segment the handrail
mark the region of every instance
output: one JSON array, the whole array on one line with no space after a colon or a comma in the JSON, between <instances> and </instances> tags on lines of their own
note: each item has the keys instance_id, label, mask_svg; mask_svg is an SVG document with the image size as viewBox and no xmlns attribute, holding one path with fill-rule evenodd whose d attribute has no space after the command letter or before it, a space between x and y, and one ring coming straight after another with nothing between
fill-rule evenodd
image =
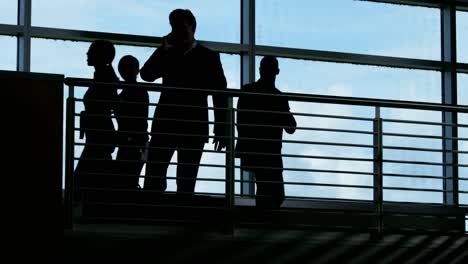
<instances>
[{"instance_id":1,"label":"handrail","mask_svg":"<svg viewBox=\"0 0 468 264\"><path fill-rule=\"evenodd\" d=\"M224 124L229 131L228 135L218 136L229 140L229 147L224 151L202 149L206 152L225 155L226 161L197 163L189 162L170 162L154 160L145 160L145 164L190 165L226 171L217 178L208 177L195 179L198 181L215 183L220 186L224 184L226 190L217 192L175 192L184 195L220 195L224 197L222 209L231 214L237 210L236 198L248 198L262 196L262 194L255 194L251 187L256 183L278 183L274 180L251 178L250 172L243 176L242 171L261 169L288 171L295 175L299 172L303 176L327 174L358 176L361 182L339 182L318 181L312 177L303 181L292 178L283 180L281 184L291 187L340 188L352 188L373 193L373 199L369 200L374 207L369 210L374 213L376 222L370 225L380 236L385 232L384 215L388 213L383 206L389 202L383 199L384 192L398 191L436 193L446 196L464 194L468 193L464 190L427 186L387 185L382 181L387 177L400 177L410 179L437 179L447 181L467 180L457 175L418 175L398 173L385 173L382 165L391 163L422 166L467 167L468 165L457 162L446 162L391 159L384 157L384 150L402 150L426 152L437 152L449 155L468 154L465 150L428 147L398 146L384 144L384 136L389 137L427 138L448 141L467 141L466 137L439 135L425 135L410 134L403 131L386 132L383 128L384 123L399 122L404 123L458 127L466 127L466 124L412 120L388 119L381 118L380 109L385 107L445 112L468 113L468 105L450 105L409 101L334 96L294 93L269 94L259 93L247 93L238 89L217 90L185 87L170 87L159 84L145 83L130 84L122 82L95 82L91 79L66 78L64 82L70 87L69 106L66 117L72 120L81 116L70 107L77 102L83 102L83 99L76 98L73 89L77 87L111 87L117 89L128 87L137 87L155 92L172 91L179 91L197 95L216 95L226 98L228 103L223 107L215 107L167 104L168 107L188 107L203 108L225 112L226 118L223 122L188 120L173 118L162 118L166 121L189 122L212 124ZM366 162L365 166L374 165L373 170L354 167L352 169L291 166L278 167L266 164L251 165L235 162L235 141L240 138L235 132L235 112L240 111L233 106L233 97L257 95L264 97L281 97L290 101L317 103L352 105L374 108L375 117L371 118L304 113L292 113L312 117L347 119L373 122L365 124L373 125L372 130L359 130L300 126L295 128L301 130L354 133L373 137L373 144L362 144L290 139L246 138L250 140L266 142L277 142L297 144L368 148L374 155L367 158L293 154L247 153L257 155L309 159L321 159ZM171 193L170 191L152 190L132 190L110 185L108 186L84 186L78 191L91 191L111 191L134 192L138 206L158 204L159 195L154 195L155 201L145 200L148 193ZM99 173L96 175L126 178L176 180L194 180L188 178L154 174L138 175L117 173L107 174ZM212 134L206 135L140 131L118 131L122 133L130 132L152 135L156 134L193 137L214 138ZM80 160L100 161L99 158L76 157L74 151L68 151L68 163L69 175L73 173L73 163ZM70 140L79 130L75 122L69 121L67 128ZM72 146L108 146L108 144L79 142L71 142ZM231 234L236 221L228 216L224 223ZM151 117L127 116L119 116L114 114L111 118L123 118L145 120L151 120ZM295 198L307 201L314 198L307 195L293 196L284 194L287 199ZM279 127L275 125L257 123L246 125L253 127ZM121 164L130 164L142 162L136 158L121 161ZM130 145L129 148L164 149L160 147ZM280 114L283 112L258 110L258 112ZM89 128L89 131L115 131L105 129ZM295 208L299 204L286 204L286 209ZM119 147L126 146L118 142L109 146ZM179 206L179 204L166 204L162 201L161 206ZM109 102L112 100L92 100L96 102ZM236 176L236 171L240 169L241 173L240 177ZM423 211L421 215L426 215L430 210ZM146 204L140 204L139 196ZM160 104L147 104L155 107ZM342 202L347 199L336 198ZM139 102L127 102L134 105ZM452 206L444 202L443 206ZM88 114L97 117L102 115ZM242 155L247 152L237 152ZM367 198L358 200L364 202ZM460 208L457 203L454 208ZM257 112L257 110L244 110L249 111ZM240 187L240 192L235 190ZM91 199L88 203L94 203Z\"/></svg>"},{"instance_id":2,"label":"handrail","mask_svg":"<svg viewBox=\"0 0 468 264\"><path fill-rule=\"evenodd\" d=\"M395 100L376 99L356 97L349 97L322 95L294 93L283 93L279 95L275 95L255 93L248 93L251 95L256 95L282 97L292 101L337 104L356 105L374 107L378 106L382 107L401 108L406 108L422 110L453 112L468 113L468 106L462 105L455 105L457 106L434 103L427 103L411 101ZM123 82L115 82L111 83L105 82L96 82L91 79L77 78L65 78L64 83L67 85L82 87L87 87L95 85L102 86L111 86L119 88L122 88L127 86L144 88L149 91L158 92L170 90L190 91L210 95L223 95L237 97L246 94L238 89L215 90L191 88L185 88L164 86L159 84L147 83L128 84Z\"/></svg>"}]
</instances>

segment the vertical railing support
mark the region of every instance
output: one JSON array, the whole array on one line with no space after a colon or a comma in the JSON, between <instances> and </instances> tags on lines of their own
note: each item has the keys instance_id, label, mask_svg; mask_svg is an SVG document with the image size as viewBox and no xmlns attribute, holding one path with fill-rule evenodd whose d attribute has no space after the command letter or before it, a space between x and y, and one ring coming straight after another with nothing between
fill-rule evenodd
<instances>
[{"instance_id":1,"label":"vertical railing support","mask_svg":"<svg viewBox=\"0 0 468 264\"><path fill-rule=\"evenodd\" d=\"M374 171L373 169L374 177L373 183L374 189L374 202L376 207L377 227L377 234L378 238L383 238L383 141L383 124L380 113L380 107L375 107L375 117L373 123L373 130L374 134L373 138L374 152L373 156L374 162Z\"/></svg>"},{"instance_id":2,"label":"vertical railing support","mask_svg":"<svg viewBox=\"0 0 468 264\"><path fill-rule=\"evenodd\" d=\"M456 7L453 5L448 5L441 8L442 54L442 59L447 65L442 72L442 103L451 106L457 105L457 70L456 66L457 62L456 19ZM456 139L458 135L457 127L449 125L445 125L442 129L442 135L446 137L443 141L443 164L444 162L443 170L444 180L443 184L444 188L444 205L458 206L459 202L458 191L459 187L458 182L458 152L458 143ZM457 112L442 112L442 122L450 124L458 124Z\"/></svg>"},{"instance_id":3,"label":"vertical railing support","mask_svg":"<svg viewBox=\"0 0 468 264\"><path fill-rule=\"evenodd\" d=\"M74 86L69 86L69 95L67 99L66 108L66 139L65 162L66 164L65 173L65 226L68 228L72 228L73 224L73 208L74 186L73 182L74 164L74 150L75 128L75 105L74 90Z\"/></svg>"},{"instance_id":4,"label":"vertical railing support","mask_svg":"<svg viewBox=\"0 0 468 264\"><path fill-rule=\"evenodd\" d=\"M256 4L255 0L240 0L241 8L241 44L248 50L241 52L241 85L252 83L255 81L255 69L256 71L255 62L256 57L255 46L256 46L255 41L255 10ZM241 195L246 195L250 197L255 194L255 187L253 173L246 171L241 171Z\"/></svg>"},{"instance_id":5,"label":"vertical railing support","mask_svg":"<svg viewBox=\"0 0 468 264\"><path fill-rule=\"evenodd\" d=\"M234 224L232 216L232 212L234 208L235 198L235 139L235 121L233 105L233 98L229 96L227 107L228 108L226 122L227 120L227 131L226 135L228 140L226 148L226 184L225 188L226 196L226 207L227 211L226 214L227 232L231 234L233 233Z\"/></svg>"}]
</instances>

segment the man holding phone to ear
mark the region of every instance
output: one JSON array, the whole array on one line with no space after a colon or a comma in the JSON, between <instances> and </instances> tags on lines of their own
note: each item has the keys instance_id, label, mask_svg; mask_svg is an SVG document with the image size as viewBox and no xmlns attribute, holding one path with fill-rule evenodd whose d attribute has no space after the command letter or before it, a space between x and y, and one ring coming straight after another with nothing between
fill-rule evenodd
<instances>
[{"instance_id":1,"label":"man holding phone to ear","mask_svg":"<svg viewBox=\"0 0 468 264\"><path fill-rule=\"evenodd\" d=\"M167 186L166 177L168 165L175 151L178 151L177 194L192 194L195 189L195 182L204 145L208 140L209 133L207 96L196 91L191 91L174 89L161 92L159 102L154 114L151 132L151 138L146 171L144 189L164 192ZM140 75L143 80L152 82L161 77L164 86L200 89L219 90L225 90L227 86L219 54L203 46L195 40L196 20L190 10L176 9L170 13L169 20L172 30L168 35L163 38L163 44L150 57L141 70ZM225 113L223 109L215 109L214 114L215 120L213 145L218 152L226 146ZM214 95L213 104L215 108L225 108L227 104L226 96Z\"/></svg>"}]
</instances>

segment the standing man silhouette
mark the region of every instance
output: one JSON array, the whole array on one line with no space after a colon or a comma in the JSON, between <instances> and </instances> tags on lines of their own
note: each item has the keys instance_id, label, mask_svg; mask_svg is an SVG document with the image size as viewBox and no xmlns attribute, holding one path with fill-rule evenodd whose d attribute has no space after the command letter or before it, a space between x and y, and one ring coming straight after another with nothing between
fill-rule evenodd
<instances>
[{"instance_id":1,"label":"standing man silhouette","mask_svg":"<svg viewBox=\"0 0 468 264\"><path fill-rule=\"evenodd\" d=\"M281 96L281 91L275 87L276 76L279 74L278 62L276 58L271 56L266 56L261 60L260 69L260 79L256 82L243 86L241 91L245 93L240 96L238 101L237 128L239 137L236 148L236 155L241 158L241 165L242 169L253 173L257 183L256 203L256 207L270 209L279 208L284 201L285 195L283 180L283 164L281 155L283 130L292 135L296 129L296 121L293 115L290 111L288 100Z\"/></svg>"},{"instance_id":2,"label":"standing man silhouette","mask_svg":"<svg viewBox=\"0 0 468 264\"><path fill-rule=\"evenodd\" d=\"M146 190L165 191L167 186L166 178L167 168L175 150L178 150L177 185L177 194L189 194L194 192L196 178L204 145L208 140L209 131L207 101L207 96L195 91L190 91L173 89L161 92L159 102L154 114L151 132L152 136L149 148L144 187ZM173 31L163 38L163 44L150 57L141 70L140 75L143 80L152 82L161 77L164 86L201 89L224 90L227 86L219 54L203 46L195 40L196 20L190 10L176 9L169 14L169 21ZM213 141L216 151L220 150L226 146L224 121L225 119L224 110L216 109L214 114L215 120L214 133L215 137ZM214 95L213 100L214 108L225 108L227 103L224 96Z\"/></svg>"}]
</instances>

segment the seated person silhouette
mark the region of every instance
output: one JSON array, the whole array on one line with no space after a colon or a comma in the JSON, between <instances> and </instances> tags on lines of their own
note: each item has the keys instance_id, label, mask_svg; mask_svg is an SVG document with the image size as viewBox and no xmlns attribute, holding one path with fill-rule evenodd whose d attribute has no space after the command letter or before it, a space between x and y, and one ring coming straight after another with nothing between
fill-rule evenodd
<instances>
[{"instance_id":1,"label":"seated person silhouette","mask_svg":"<svg viewBox=\"0 0 468 264\"><path fill-rule=\"evenodd\" d=\"M148 135L147 131L148 125L147 119L148 113L149 96L147 91L143 88L139 87L132 87L131 85L124 87L118 97L120 103L116 105L114 113L116 117L118 125L118 137L119 149L117 153L117 170L118 177L115 179L120 187L124 189L135 189L139 188L139 179L140 173L144 164L142 157L145 151L145 147L148 140ZM119 72L126 84L136 84L137 78L139 71L139 62L134 56L126 55L120 61L118 67Z\"/></svg>"},{"instance_id":2,"label":"seated person silhouette","mask_svg":"<svg viewBox=\"0 0 468 264\"><path fill-rule=\"evenodd\" d=\"M255 176L257 188L256 199L256 206L259 208L270 209L279 208L283 202L285 196L282 171L283 171L283 164L281 154L283 129L290 134L294 133L296 129L296 122L294 117L290 111L288 100L280 96L282 92L275 87L275 83L276 77L279 73L278 61L275 57L267 56L261 60L260 69L260 79L256 82L243 86L242 89L243 94L239 97L237 108L238 108L237 121L238 138L236 149L236 156L241 158L241 169L251 172ZM256 93L255 95L249 93Z\"/></svg>"},{"instance_id":3,"label":"seated person silhouette","mask_svg":"<svg viewBox=\"0 0 468 264\"><path fill-rule=\"evenodd\" d=\"M112 154L115 148L116 140L116 134L112 119L112 113L117 96L117 91L114 87L98 85L93 85L88 88L83 98L84 110L80 115L80 138L86 137L86 143L75 171L75 183L78 188L100 188L107 187L111 184L112 180L109 174L112 173ZM99 82L114 82L119 81L112 66L112 62L115 56L115 48L111 42L103 40L96 40L91 45L87 54L87 59L88 65L95 68L94 76L93 80Z\"/></svg>"}]
</instances>

